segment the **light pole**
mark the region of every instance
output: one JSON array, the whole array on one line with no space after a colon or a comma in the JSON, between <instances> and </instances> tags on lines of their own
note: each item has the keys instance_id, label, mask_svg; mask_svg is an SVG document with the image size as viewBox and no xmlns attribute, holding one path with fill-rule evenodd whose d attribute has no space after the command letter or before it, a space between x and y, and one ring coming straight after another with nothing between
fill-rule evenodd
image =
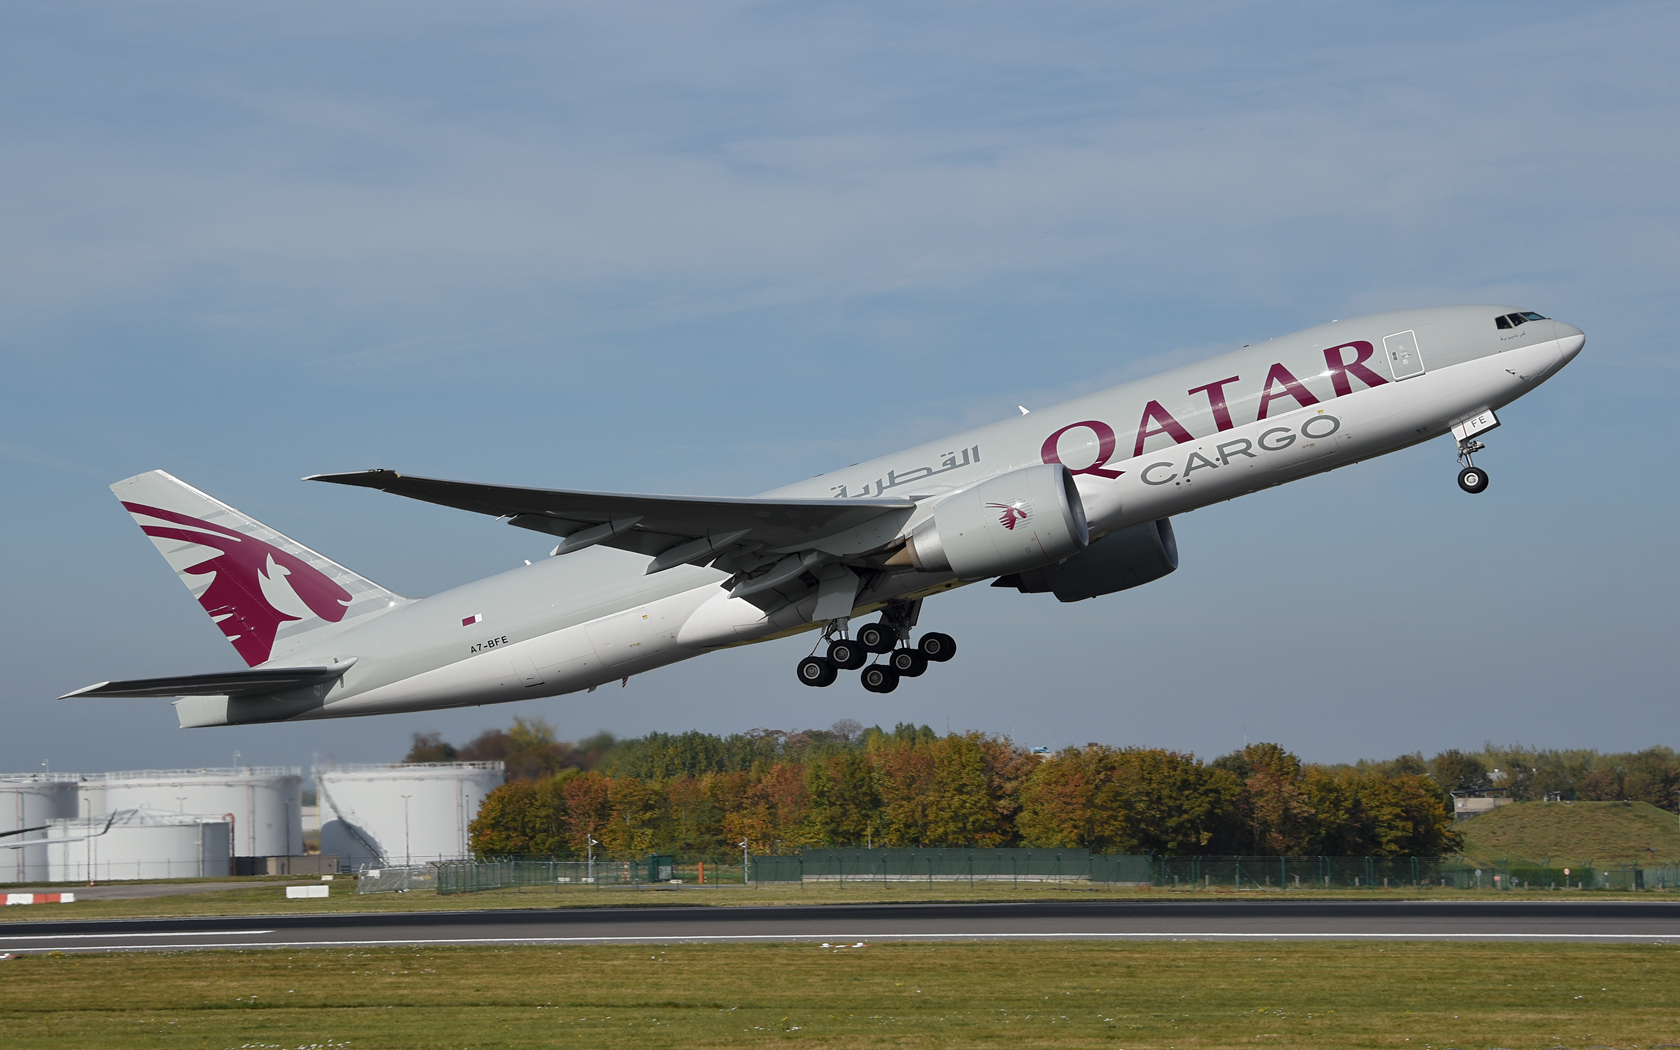
<instances>
[{"instance_id":1,"label":"light pole","mask_svg":"<svg viewBox=\"0 0 1680 1050\"><path fill-rule=\"evenodd\" d=\"M739 844L742 848L743 862L743 887L747 885L749 868L748 867L749 862L748 855L749 839L743 838Z\"/></svg>"},{"instance_id":2,"label":"light pole","mask_svg":"<svg viewBox=\"0 0 1680 1050\"><path fill-rule=\"evenodd\" d=\"M178 803L178 812L184 814L184 802L188 796L176 796Z\"/></svg>"},{"instance_id":3,"label":"light pole","mask_svg":"<svg viewBox=\"0 0 1680 1050\"><path fill-rule=\"evenodd\" d=\"M587 864L587 873L589 883L595 883L595 871L593 861L593 846L598 844L598 840L594 839L592 834L586 834Z\"/></svg>"},{"instance_id":4,"label":"light pole","mask_svg":"<svg viewBox=\"0 0 1680 1050\"><path fill-rule=\"evenodd\" d=\"M86 858L86 866L88 877L88 884L91 888L95 883L94 876L94 870L91 857L92 849L92 836L91 832L92 822L92 816L91 812L92 798L86 799L87 809L84 832L86 844L85 850Z\"/></svg>"},{"instance_id":5,"label":"light pole","mask_svg":"<svg viewBox=\"0 0 1680 1050\"><path fill-rule=\"evenodd\" d=\"M404 802L405 849L405 867L412 867L412 858L410 844L409 815L409 801L412 796L406 794L401 796Z\"/></svg>"}]
</instances>

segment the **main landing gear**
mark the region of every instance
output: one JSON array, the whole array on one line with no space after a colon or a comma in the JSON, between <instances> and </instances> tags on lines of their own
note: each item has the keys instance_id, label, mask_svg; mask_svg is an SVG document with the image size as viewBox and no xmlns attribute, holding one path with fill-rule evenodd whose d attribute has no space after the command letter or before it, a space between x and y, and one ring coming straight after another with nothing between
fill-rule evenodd
<instances>
[{"instance_id":1,"label":"main landing gear","mask_svg":"<svg viewBox=\"0 0 1680 1050\"><path fill-rule=\"evenodd\" d=\"M1463 491L1473 494L1481 493L1488 487L1489 477L1485 470L1473 466L1471 458L1473 453L1484 450L1486 446L1470 437L1458 441L1458 459L1462 468L1458 476L1458 485Z\"/></svg>"},{"instance_id":2,"label":"main landing gear","mask_svg":"<svg viewBox=\"0 0 1680 1050\"><path fill-rule=\"evenodd\" d=\"M828 642L826 654L821 656L814 652L799 662L796 675L804 685L824 688L836 680L839 671L862 669L860 680L866 690L878 693L887 693L895 690L901 678L921 676L931 663L947 662L955 655L956 643L951 636L937 632L925 633L913 648L908 642L919 613L920 601L891 603L884 611L880 622L863 625L852 639L846 637L847 626L844 620L831 621L822 635ZM864 666L872 655L887 658Z\"/></svg>"}]
</instances>

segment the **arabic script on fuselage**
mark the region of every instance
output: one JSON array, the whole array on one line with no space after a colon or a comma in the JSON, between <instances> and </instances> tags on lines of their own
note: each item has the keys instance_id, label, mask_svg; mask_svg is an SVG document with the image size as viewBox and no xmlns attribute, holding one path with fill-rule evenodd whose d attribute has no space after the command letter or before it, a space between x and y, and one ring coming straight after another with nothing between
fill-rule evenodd
<instances>
[{"instance_id":1,"label":"arabic script on fuselage","mask_svg":"<svg viewBox=\"0 0 1680 1050\"><path fill-rule=\"evenodd\" d=\"M924 480L980 462L980 445L975 445L956 452L945 452L938 467L926 466L911 468L904 471L889 470L884 476L863 484L860 491L856 493L850 492L847 483L830 487L837 499L880 497L885 491Z\"/></svg>"}]
</instances>

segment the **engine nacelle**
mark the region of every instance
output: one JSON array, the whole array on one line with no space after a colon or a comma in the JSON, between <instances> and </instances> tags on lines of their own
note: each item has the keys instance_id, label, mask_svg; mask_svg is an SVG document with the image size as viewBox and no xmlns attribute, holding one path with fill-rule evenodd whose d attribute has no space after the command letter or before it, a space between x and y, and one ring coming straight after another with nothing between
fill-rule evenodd
<instances>
[{"instance_id":1,"label":"engine nacelle","mask_svg":"<svg viewBox=\"0 0 1680 1050\"><path fill-rule=\"evenodd\" d=\"M1041 464L1006 473L948 497L935 506L933 516L913 530L906 547L910 562L922 571L952 572L963 580L977 580L1052 564L1086 549L1090 539L1083 506L1071 473L1061 464Z\"/></svg>"},{"instance_id":2,"label":"engine nacelle","mask_svg":"<svg viewBox=\"0 0 1680 1050\"><path fill-rule=\"evenodd\" d=\"M1127 528L1103 537L1078 554L1060 563L1001 577L992 586L1012 586L1024 593L1053 592L1061 602L1072 602L1119 591L1151 582L1175 571L1178 565L1178 552L1169 518Z\"/></svg>"}]
</instances>

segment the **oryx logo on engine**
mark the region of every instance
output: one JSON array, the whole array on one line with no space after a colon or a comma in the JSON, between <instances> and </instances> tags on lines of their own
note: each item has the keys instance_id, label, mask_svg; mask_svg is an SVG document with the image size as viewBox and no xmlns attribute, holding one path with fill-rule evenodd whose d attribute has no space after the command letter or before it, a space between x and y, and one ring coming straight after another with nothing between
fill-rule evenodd
<instances>
[{"instance_id":1,"label":"oryx logo on engine","mask_svg":"<svg viewBox=\"0 0 1680 1050\"><path fill-rule=\"evenodd\" d=\"M1005 528L1013 531L1017 526L1026 524L1031 521L1032 509L1030 501L1018 500L1010 504L998 503L986 503L987 508L1001 510L1000 521Z\"/></svg>"}]
</instances>

